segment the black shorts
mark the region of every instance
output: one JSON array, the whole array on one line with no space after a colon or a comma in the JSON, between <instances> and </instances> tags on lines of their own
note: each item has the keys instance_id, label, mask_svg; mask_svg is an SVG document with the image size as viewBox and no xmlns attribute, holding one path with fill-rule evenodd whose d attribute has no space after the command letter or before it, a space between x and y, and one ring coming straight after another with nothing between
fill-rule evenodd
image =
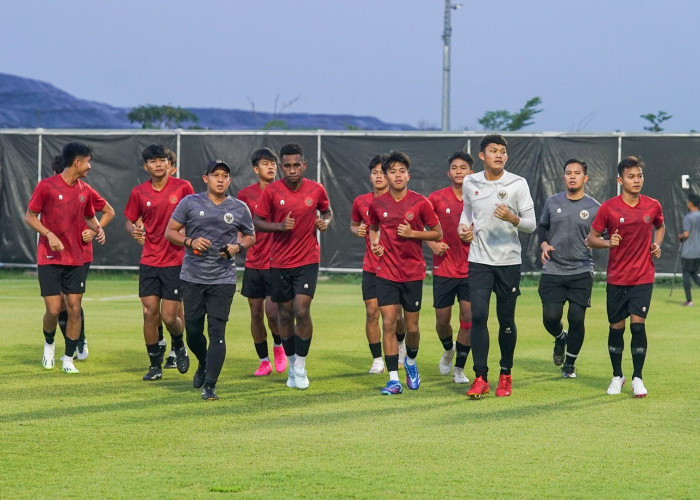
<instances>
[{"instance_id":1,"label":"black shorts","mask_svg":"<svg viewBox=\"0 0 700 500\"><path fill-rule=\"evenodd\" d=\"M362 295L363 301L377 299L377 278L375 273L368 272L363 270L362 277Z\"/></svg>"},{"instance_id":2,"label":"black shorts","mask_svg":"<svg viewBox=\"0 0 700 500\"><path fill-rule=\"evenodd\" d=\"M165 300L178 301L182 301L182 281L180 277L181 266L177 266L157 267L140 264L139 269L139 297L156 296Z\"/></svg>"},{"instance_id":3,"label":"black shorts","mask_svg":"<svg viewBox=\"0 0 700 500\"><path fill-rule=\"evenodd\" d=\"M306 295L313 298L318 278L319 264L311 264L294 268L271 268L270 270L272 285L272 293L271 298L273 302L281 303L291 301L297 295Z\"/></svg>"},{"instance_id":4,"label":"black shorts","mask_svg":"<svg viewBox=\"0 0 700 500\"><path fill-rule=\"evenodd\" d=\"M609 324L617 323L624 320L632 314L644 318L648 315L653 288L653 282L648 284L632 285L628 286L607 284L606 292L607 298L607 311Z\"/></svg>"},{"instance_id":5,"label":"black shorts","mask_svg":"<svg viewBox=\"0 0 700 500\"><path fill-rule=\"evenodd\" d=\"M682 267L682 271L693 274L697 274L700 269L700 259L689 259L681 258Z\"/></svg>"},{"instance_id":6,"label":"black shorts","mask_svg":"<svg viewBox=\"0 0 700 500\"><path fill-rule=\"evenodd\" d=\"M453 278L438 276L433 276L433 308L440 309L454 305L455 298L460 301L470 301L469 278Z\"/></svg>"},{"instance_id":7,"label":"black shorts","mask_svg":"<svg viewBox=\"0 0 700 500\"><path fill-rule=\"evenodd\" d=\"M520 269L520 264L504 266L496 266L469 262L469 275L470 287L472 291L487 289L491 290L501 297L516 297L520 295L519 285L521 276Z\"/></svg>"},{"instance_id":8,"label":"black shorts","mask_svg":"<svg viewBox=\"0 0 700 500\"><path fill-rule=\"evenodd\" d=\"M542 274L539 285L538 290L541 300L543 304L562 304L568 301L584 307L591 307L591 295L593 284L593 274L589 272L579 273L580 274L565 275Z\"/></svg>"},{"instance_id":9,"label":"black shorts","mask_svg":"<svg viewBox=\"0 0 700 500\"><path fill-rule=\"evenodd\" d=\"M61 293L68 294L84 294L86 289L86 281L90 265L90 262L80 266L52 265L38 265L38 276L40 287L41 296L43 297L60 295Z\"/></svg>"},{"instance_id":10,"label":"black shorts","mask_svg":"<svg viewBox=\"0 0 700 500\"><path fill-rule=\"evenodd\" d=\"M272 295L272 287L271 274L269 269L263 269L245 268L243 276L241 295L251 299L263 299Z\"/></svg>"},{"instance_id":11,"label":"black shorts","mask_svg":"<svg viewBox=\"0 0 700 500\"><path fill-rule=\"evenodd\" d=\"M183 281L183 290L182 297L185 317L195 319L207 315L224 321L228 321L232 302L236 288L236 284L201 284Z\"/></svg>"},{"instance_id":12,"label":"black shorts","mask_svg":"<svg viewBox=\"0 0 700 500\"><path fill-rule=\"evenodd\" d=\"M418 312L421 308L423 280L419 280L406 282L397 282L378 277L377 276L376 281L377 298L379 307L391 305L401 305L406 312Z\"/></svg>"}]
</instances>

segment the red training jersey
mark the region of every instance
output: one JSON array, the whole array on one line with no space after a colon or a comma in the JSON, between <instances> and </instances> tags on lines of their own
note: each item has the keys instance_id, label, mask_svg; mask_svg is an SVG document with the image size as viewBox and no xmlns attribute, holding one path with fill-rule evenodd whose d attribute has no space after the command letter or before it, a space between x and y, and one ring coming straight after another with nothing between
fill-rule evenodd
<instances>
[{"instance_id":1,"label":"red training jersey","mask_svg":"<svg viewBox=\"0 0 700 500\"><path fill-rule=\"evenodd\" d=\"M380 234L380 243L384 249L384 253L379 259L376 273L378 277L397 282L405 282L423 280L426 274L426 266L422 251L422 240L411 238L405 238L398 236L397 231L398 225L406 221L410 224L412 230L423 231L426 226L433 227L438 224L439 220L430 202L423 196L408 189L406 194L400 201L396 201L389 192L374 198L370 206L369 213L370 222L372 226L379 226Z\"/></svg>"},{"instance_id":2,"label":"red training jersey","mask_svg":"<svg viewBox=\"0 0 700 500\"><path fill-rule=\"evenodd\" d=\"M79 179L71 186L67 184L61 175L57 175L41 180L37 185L28 204L28 209L41 215L41 223L62 241L64 251L53 251L50 247L48 240L43 234L39 238L37 250L37 265L56 265L81 266L86 262L83 250L82 239L82 231L85 224L85 218L92 218L95 214L92 198L92 189L86 183Z\"/></svg>"},{"instance_id":3,"label":"red training jersey","mask_svg":"<svg viewBox=\"0 0 700 500\"><path fill-rule=\"evenodd\" d=\"M661 205L657 200L640 194L639 202L633 207L624 202L621 194L604 202L600 207L592 224L592 228L601 234L606 231L611 235L617 232L622 236L619 246L610 248L607 270L607 282L616 285L633 285L653 283L655 270L651 250L653 231L663 226L664 222Z\"/></svg>"},{"instance_id":4,"label":"red training jersey","mask_svg":"<svg viewBox=\"0 0 700 500\"><path fill-rule=\"evenodd\" d=\"M256 232L255 239L255 244L246 251L245 260L245 268L264 270L270 268L270 250L272 242L272 233ZM260 197L263 191L258 182L242 189L239 193L237 197L247 205L251 213L254 214Z\"/></svg>"},{"instance_id":5,"label":"red training jersey","mask_svg":"<svg viewBox=\"0 0 700 500\"><path fill-rule=\"evenodd\" d=\"M282 222L291 211L291 217L296 220L292 231L272 232L271 255L270 266L276 268L294 268L320 262L320 250L316 235L315 223L317 216L317 211L325 211L329 209L329 202L325 188L319 183L307 179L303 179L300 187L295 191L291 190L282 178L270 184L262 192L255 210L255 214L270 222Z\"/></svg>"},{"instance_id":6,"label":"red training jersey","mask_svg":"<svg viewBox=\"0 0 700 500\"><path fill-rule=\"evenodd\" d=\"M371 252L371 243L369 237L369 210L371 203L375 197L373 191L356 197L353 202L351 216L352 221L359 223L364 223L367 227L367 233L365 237L365 241L366 247L363 259L363 270L372 273L376 273L376 269L379 262L379 258Z\"/></svg>"},{"instance_id":7,"label":"red training jersey","mask_svg":"<svg viewBox=\"0 0 700 500\"><path fill-rule=\"evenodd\" d=\"M106 204L106 200L95 190L90 186L88 186L92 192L93 200L93 207L95 213L100 212L103 210ZM85 263L91 263L93 260L93 241L88 242L84 242L81 234L81 242L83 250ZM83 231L89 228L85 222L83 225L82 231Z\"/></svg>"},{"instance_id":8,"label":"red training jersey","mask_svg":"<svg viewBox=\"0 0 700 500\"><path fill-rule=\"evenodd\" d=\"M459 238L457 230L463 208L463 201L455 195L451 186L434 192L428 197L439 219L443 233L442 241L450 247L443 256L433 255L433 275L451 278L466 278L468 274L468 260L469 244L464 242Z\"/></svg>"},{"instance_id":9,"label":"red training jersey","mask_svg":"<svg viewBox=\"0 0 700 500\"><path fill-rule=\"evenodd\" d=\"M172 214L179 201L195 192L188 181L169 176L166 185L159 191L154 189L150 180L133 188L124 211L125 217L134 224L141 217L145 230L145 241L141 256L140 263L146 265L154 267L166 267L182 265L184 254L184 247L173 244L166 239L164 235Z\"/></svg>"}]
</instances>

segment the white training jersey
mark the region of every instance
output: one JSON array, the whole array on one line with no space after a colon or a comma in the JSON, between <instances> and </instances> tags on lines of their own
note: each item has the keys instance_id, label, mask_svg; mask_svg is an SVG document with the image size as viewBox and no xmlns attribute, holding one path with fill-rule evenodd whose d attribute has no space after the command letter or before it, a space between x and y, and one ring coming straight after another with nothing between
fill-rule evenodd
<instances>
[{"instance_id":1,"label":"white training jersey","mask_svg":"<svg viewBox=\"0 0 700 500\"><path fill-rule=\"evenodd\" d=\"M522 177L506 171L497 181L487 181L483 171L465 177L463 184L463 210L459 224L474 225L474 238L470 245L469 261L496 266L522 264L521 247L517 230L532 233L536 226L534 206L527 181ZM498 219L494 214L497 204L505 204L512 212L520 217L521 221L516 229L511 223Z\"/></svg>"}]
</instances>

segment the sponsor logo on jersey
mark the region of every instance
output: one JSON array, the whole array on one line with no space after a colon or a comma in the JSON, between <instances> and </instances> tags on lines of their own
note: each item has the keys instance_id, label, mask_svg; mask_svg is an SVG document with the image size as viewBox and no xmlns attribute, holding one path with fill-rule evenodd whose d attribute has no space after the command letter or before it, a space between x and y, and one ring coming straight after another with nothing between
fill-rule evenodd
<instances>
[{"instance_id":1,"label":"sponsor logo on jersey","mask_svg":"<svg viewBox=\"0 0 700 500\"><path fill-rule=\"evenodd\" d=\"M507 199L508 198L508 194L506 190L499 190L497 194L498 199L502 201Z\"/></svg>"},{"instance_id":2,"label":"sponsor logo on jersey","mask_svg":"<svg viewBox=\"0 0 700 500\"><path fill-rule=\"evenodd\" d=\"M625 221L624 217L620 217L619 221L620 223L624 223Z\"/></svg>"},{"instance_id":3,"label":"sponsor logo on jersey","mask_svg":"<svg viewBox=\"0 0 700 500\"><path fill-rule=\"evenodd\" d=\"M386 218L388 217L388 213L387 212L383 212L382 216L384 217L382 218Z\"/></svg>"},{"instance_id":4,"label":"sponsor logo on jersey","mask_svg":"<svg viewBox=\"0 0 700 500\"><path fill-rule=\"evenodd\" d=\"M477 196L479 195L479 191L477 190L475 190L474 195Z\"/></svg>"},{"instance_id":5,"label":"sponsor logo on jersey","mask_svg":"<svg viewBox=\"0 0 700 500\"><path fill-rule=\"evenodd\" d=\"M584 209L580 211L580 217L582 220L586 220L588 219L590 215L588 211Z\"/></svg>"},{"instance_id":6,"label":"sponsor logo on jersey","mask_svg":"<svg viewBox=\"0 0 700 500\"><path fill-rule=\"evenodd\" d=\"M451 212L450 208L446 208L445 212L446 214L450 214Z\"/></svg>"},{"instance_id":7,"label":"sponsor logo on jersey","mask_svg":"<svg viewBox=\"0 0 700 500\"><path fill-rule=\"evenodd\" d=\"M556 213L560 213L562 212L561 208L557 208Z\"/></svg>"},{"instance_id":8,"label":"sponsor logo on jersey","mask_svg":"<svg viewBox=\"0 0 700 500\"><path fill-rule=\"evenodd\" d=\"M151 206L151 202L149 201L147 201L146 206L149 207Z\"/></svg>"},{"instance_id":9,"label":"sponsor logo on jersey","mask_svg":"<svg viewBox=\"0 0 700 500\"><path fill-rule=\"evenodd\" d=\"M414 219L415 216L413 212L410 211L405 214L405 216L406 220L410 221Z\"/></svg>"},{"instance_id":10,"label":"sponsor logo on jersey","mask_svg":"<svg viewBox=\"0 0 700 500\"><path fill-rule=\"evenodd\" d=\"M280 205L283 205L281 206L285 205L285 200L283 199L279 201Z\"/></svg>"},{"instance_id":11,"label":"sponsor logo on jersey","mask_svg":"<svg viewBox=\"0 0 700 500\"><path fill-rule=\"evenodd\" d=\"M63 199L63 195L61 194L59 194L58 199L61 200Z\"/></svg>"},{"instance_id":12,"label":"sponsor logo on jersey","mask_svg":"<svg viewBox=\"0 0 700 500\"><path fill-rule=\"evenodd\" d=\"M200 211L199 214L200 217L203 217L204 215L204 211Z\"/></svg>"},{"instance_id":13,"label":"sponsor logo on jersey","mask_svg":"<svg viewBox=\"0 0 700 500\"><path fill-rule=\"evenodd\" d=\"M228 224L232 224L234 220L234 217L232 213L228 212L224 215L224 221Z\"/></svg>"},{"instance_id":14,"label":"sponsor logo on jersey","mask_svg":"<svg viewBox=\"0 0 700 500\"><path fill-rule=\"evenodd\" d=\"M305 205L309 207L312 206L313 202L312 198L310 197L306 197L304 201Z\"/></svg>"}]
</instances>

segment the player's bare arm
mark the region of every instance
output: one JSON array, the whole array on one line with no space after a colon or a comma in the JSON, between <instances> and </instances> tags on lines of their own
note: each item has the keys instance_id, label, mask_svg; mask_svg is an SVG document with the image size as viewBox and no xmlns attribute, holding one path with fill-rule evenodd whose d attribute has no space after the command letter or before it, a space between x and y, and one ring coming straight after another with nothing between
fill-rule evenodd
<instances>
[{"instance_id":1,"label":"player's bare arm","mask_svg":"<svg viewBox=\"0 0 700 500\"><path fill-rule=\"evenodd\" d=\"M100 244L104 245L106 241L106 236L103 229L100 224L96 217L93 217L85 219L87 225L89 229L90 229L96 233L95 238Z\"/></svg>"},{"instance_id":2,"label":"player's bare arm","mask_svg":"<svg viewBox=\"0 0 700 500\"><path fill-rule=\"evenodd\" d=\"M426 243L433 253L434 254L439 256L443 256L450 247L443 241L426 241Z\"/></svg>"},{"instance_id":3,"label":"player's bare arm","mask_svg":"<svg viewBox=\"0 0 700 500\"><path fill-rule=\"evenodd\" d=\"M203 252L207 250L211 247L211 242L207 238L199 237L195 238L184 235L181 231L184 225L172 219L169 222L165 232L165 238L172 243L179 246L184 246L199 252Z\"/></svg>"},{"instance_id":4,"label":"player's bare arm","mask_svg":"<svg viewBox=\"0 0 700 500\"><path fill-rule=\"evenodd\" d=\"M64 251L64 246L59 238L45 226L41 222L38 217L38 213L27 209L25 216L25 223L37 232L47 238L51 249L54 251Z\"/></svg>"},{"instance_id":5,"label":"player's bare arm","mask_svg":"<svg viewBox=\"0 0 700 500\"><path fill-rule=\"evenodd\" d=\"M225 251L220 252L221 257L231 259L237 254L243 252L255 244L255 237L253 234L249 235L238 232L237 236L237 240L233 243L227 243Z\"/></svg>"},{"instance_id":6,"label":"player's bare arm","mask_svg":"<svg viewBox=\"0 0 700 500\"><path fill-rule=\"evenodd\" d=\"M371 250L374 255L378 256L382 256L384 252L383 246L379 243L380 239L379 226L375 226L371 225L369 229L369 235L371 246Z\"/></svg>"},{"instance_id":7,"label":"player's bare arm","mask_svg":"<svg viewBox=\"0 0 700 500\"><path fill-rule=\"evenodd\" d=\"M591 248L602 249L608 249L619 245L622 239L622 237L617 230L611 235L609 240L602 238L602 234L595 230L592 227L586 240L587 245Z\"/></svg>"},{"instance_id":8,"label":"player's bare arm","mask_svg":"<svg viewBox=\"0 0 700 500\"><path fill-rule=\"evenodd\" d=\"M547 241L543 241L540 246L541 250L542 250L541 255L541 262L544 264L550 260L550 256L549 253L555 251L555 247L551 246Z\"/></svg>"},{"instance_id":9,"label":"player's bare arm","mask_svg":"<svg viewBox=\"0 0 700 500\"><path fill-rule=\"evenodd\" d=\"M255 230L261 232L283 232L290 231L294 228L295 220L292 216L292 212L290 211L282 222L270 222L256 214L253 219Z\"/></svg>"},{"instance_id":10,"label":"player's bare arm","mask_svg":"<svg viewBox=\"0 0 700 500\"><path fill-rule=\"evenodd\" d=\"M661 244L663 241L665 234L665 224L656 229L654 237L654 241L651 246L651 252L653 257L658 259L661 255Z\"/></svg>"},{"instance_id":11,"label":"player's bare arm","mask_svg":"<svg viewBox=\"0 0 700 500\"><path fill-rule=\"evenodd\" d=\"M367 233L367 225L363 222L351 221L350 230L352 234L361 238L365 237Z\"/></svg>"},{"instance_id":12,"label":"player's bare arm","mask_svg":"<svg viewBox=\"0 0 700 500\"><path fill-rule=\"evenodd\" d=\"M473 222L470 226L465 225L467 224L460 223L457 228L458 234L461 240L466 243L472 243L474 236L474 226Z\"/></svg>"},{"instance_id":13,"label":"player's bare arm","mask_svg":"<svg viewBox=\"0 0 700 500\"><path fill-rule=\"evenodd\" d=\"M320 213L320 217L316 217L315 226L319 231L323 232L327 230L333 218L333 213L329 207L327 210Z\"/></svg>"},{"instance_id":14,"label":"player's bare arm","mask_svg":"<svg viewBox=\"0 0 700 500\"><path fill-rule=\"evenodd\" d=\"M105 206L101 210L102 215L99 220L99 225L103 228L107 226L113 219L115 217L116 213L114 209L110 204L106 202ZM87 243L93 240L97 235L92 229L86 228L82 233L82 240Z\"/></svg>"},{"instance_id":15,"label":"player's bare arm","mask_svg":"<svg viewBox=\"0 0 700 500\"><path fill-rule=\"evenodd\" d=\"M128 219L125 223L125 228L128 234L136 241L141 245L144 245L145 241L145 229L140 218L139 220L133 222Z\"/></svg>"}]
</instances>

